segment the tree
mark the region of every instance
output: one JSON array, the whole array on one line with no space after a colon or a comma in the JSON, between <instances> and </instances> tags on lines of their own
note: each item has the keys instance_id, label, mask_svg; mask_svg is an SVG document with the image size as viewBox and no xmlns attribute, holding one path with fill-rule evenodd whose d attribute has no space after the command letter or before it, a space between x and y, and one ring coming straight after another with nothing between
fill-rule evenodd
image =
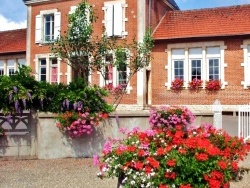
<instances>
[{"instance_id":1,"label":"tree","mask_svg":"<svg viewBox=\"0 0 250 188\"><path fill-rule=\"evenodd\" d=\"M69 23L68 30L55 41L51 46L52 52L58 57L65 60L66 63L71 66L74 71L75 78L80 77L84 79L87 83L90 71L99 71L103 78L107 75L107 70L104 68L106 64L104 60L106 56L113 52L114 56L115 56L109 65L117 67L117 70L120 71L129 68L129 73L124 72L123 76L124 80L119 95L115 95L113 103L117 106L126 92L127 85L133 76L141 69L149 65L150 57L150 53L153 46L153 42L150 29L146 33L143 42L139 43L135 40L133 40L132 44L127 44L126 40L118 40L114 37L109 38L108 39L104 29L101 37L94 37L93 34L94 29L93 24L96 20L93 8L86 0L83 0L77 7L74 13L69 15ZM129 62L124 60L129 58Z\"/></svg>"}]
</instances>

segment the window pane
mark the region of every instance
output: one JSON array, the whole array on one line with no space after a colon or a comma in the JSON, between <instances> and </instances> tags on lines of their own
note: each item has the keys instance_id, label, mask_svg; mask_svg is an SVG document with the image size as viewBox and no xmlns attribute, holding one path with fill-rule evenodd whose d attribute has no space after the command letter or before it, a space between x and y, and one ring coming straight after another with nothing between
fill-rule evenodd
<instances>
[{"instance_id":1,"label":"window pane","mask_svg":"<svg viewBox=\"0 0 250 188\"><path fill-rule=\"evenodd\" d=\"M176 77L183 79L184 77L184 61L174 61L174 74L175 72L174 78L178 78Z\"/></svg>"},{"instance_id":2,"label":"window pane","mask_svg":"<svg viewBox=\"0 0 250 188\"><path fill-rule=\"evenodd\" d=\"M40 81L46 81L46 75L40 75Z\"/></svg>"},{"instance_id":3,"label":"window pane","mask_svg":"<svg viewBox=\"0 0 250 188\"><path fill-rule=\"evenodd\" d=\"M216 80L220 79L220 74L219 63L219 59L209 59L209 79L218 79Z\"/></svg>"},{"instance_id":4,"label":"window pane","mask_svg":"<svg viewBox=\"0 0 250 188\"><path fill-rule=\"evenodd\" d=\"M191 71L191 80L192 80L196 78L197 79L201 79L201 60L191 60L191 66L192 64Z\"/></svg>"},{"instance_id":5,"label":"window pane","mask_svg":"<svg viewBox=\"0 0 250 188\"><path fill-rule=\"evenodd\" d=\"M43 74L46 74L46 68L41 68L41 72L39 73Z\"/></svg>"},{"instance_id":6,"label":"window pane","mask_svg":"<svg viewBox=\"0 0 250 188\"><path fill-rule=\"evenodd\" d=\"M1 68L0 71L0 76L4 75L4 69Z\"/></svg>"}]
</instances>

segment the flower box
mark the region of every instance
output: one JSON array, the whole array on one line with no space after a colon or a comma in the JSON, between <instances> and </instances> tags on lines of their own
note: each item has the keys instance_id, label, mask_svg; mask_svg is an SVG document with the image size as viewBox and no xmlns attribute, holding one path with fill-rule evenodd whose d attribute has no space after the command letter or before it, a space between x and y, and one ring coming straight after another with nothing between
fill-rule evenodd
<instances>
[{"instance_id":1,"label":"flower box","mask_svg":"<svg viewBox=\"0 0 250 188\"><path fill-rule=\"evenodd\" d=\"M216 91L220 89L221 88L221 84L220 80L210 80L206 82L206 89L210 91Z\"/></svg>"},{"instance_id":2,"label":"flower box","mask_svg":"<svg viewBox=\"0 0 250 188\"><path fill-rule=\"evenodd\" d=\"M195 78L193 80L189 82L189 85L190 89L195 90L201 87L203 83L203 81L199 79Z\"/></svg>"},{"instance_id":3,"label":"flower box","mask_svg":"<svg viewBox=\"0 0 250 188\"><path fill-rule=\"evenodd\" d=\"M184 82L183 79L177 77L177 78L174 79L171 84L171 89L176 90L180 90L183 86Z\"/></svg>"}]
</instances>

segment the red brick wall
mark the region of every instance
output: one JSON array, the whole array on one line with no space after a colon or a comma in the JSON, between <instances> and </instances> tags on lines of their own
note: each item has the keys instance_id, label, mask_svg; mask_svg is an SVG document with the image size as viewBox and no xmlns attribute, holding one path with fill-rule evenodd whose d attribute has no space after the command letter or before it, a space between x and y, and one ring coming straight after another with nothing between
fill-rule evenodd
<instances>
[{"instance_id":1,"label":"red brick wall","mask_svg":"<svg viewBox=\"0 0 250 188\"><path fill-rule=\"evenodd\" d=\"M70 10L70 7L78 4L81 0L66 0L60 1L50 3L42 4L32 5L31 22L31 32L30 45L31 49L30 60L30 64L33 70L35 70L35 62L34 62L36 54L43 54L50 53L49 45L44 45L40 46L35 43L35 17L40 14L40 11L44 10L48 10L57 8L60 13L61 11L61 33L67 29L68 22L68 18L67 16ZM126 22L126 31L128 31L128 36L125 38L131 43L133 38L136 38L137 24L137 1L133 0L127 0L128 7L126 9L126 17L128 18L128 22ZM103 24L102 21L104 18L104 13L102 9L104 5L105 0L89 0L88 2L94 6L95 12L97 17L97 21L94 25L94 32L93 36L101 36ZM136 76L134 76L130 84L132 87L131 93L125 96L122 103L132 104L136 104L137 97L136 96ZM64 74L60 77L62 82L66 83L67 78L64 72L66 72L66 65L64 62L61 66L61 72ZM99 85L99 74L94 73L92 77L92 83Z\"/></svg>"},{"instance_id":2,"label":"red brick wall","mask_svg":"<svg viewBox=\"0 0 250 188\"><path fill-rule=\"evenodd\" d=\"M228 84L225 89L210 93L203 89L198 92L193 92L188 89L184 89L177 93L171 90L167 90L164 84L166 83L168 78L167 71L164 66L168 64L167 59L167 53L164 52L167 47L167 42L156 42L154 49L154 58L152 64L152 104L155 105L167 104L172 105L209 105L213 103L216 99L220 100L221 104L225 105L246 104L250 102L250 90L244 89L240 82L244 80L244 67L241 67L241 63L245 62L244 61L243 56L243 49L240 47L243 43L243 38L239 37L233 37L219 40L224 40L226 48L225 51L225 62L228 66L224 68L225 74L225 80ZM195 42L194 40L191 42Z\"/></svg>"}]
</instances>

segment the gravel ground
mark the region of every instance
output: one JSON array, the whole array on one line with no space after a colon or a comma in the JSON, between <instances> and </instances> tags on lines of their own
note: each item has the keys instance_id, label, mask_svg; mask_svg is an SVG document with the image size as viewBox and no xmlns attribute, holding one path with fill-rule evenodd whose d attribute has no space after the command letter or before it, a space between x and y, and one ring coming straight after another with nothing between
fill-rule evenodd
<instances>
[{"instance_id":1,"label":"gravel ground","mask_svg":"<svg viewBox=\"0 0 250 188\"><path fill-rule=\"evenodd\" d=\"M98 172L98 168L92 164L92 159L87 158L81 159L75 159L71 158L67 159L34 160L18 160L2 158L0 161L0 188L116 188L117 184L117 179L106 179L102 180L96 177L96 173ZM250 188L250 172L249 174L245 174L243 180L238 182L230 182L230 188ZM250 168L250 155L241 165L242 167Z\"/></svg>"}]
</instances>

